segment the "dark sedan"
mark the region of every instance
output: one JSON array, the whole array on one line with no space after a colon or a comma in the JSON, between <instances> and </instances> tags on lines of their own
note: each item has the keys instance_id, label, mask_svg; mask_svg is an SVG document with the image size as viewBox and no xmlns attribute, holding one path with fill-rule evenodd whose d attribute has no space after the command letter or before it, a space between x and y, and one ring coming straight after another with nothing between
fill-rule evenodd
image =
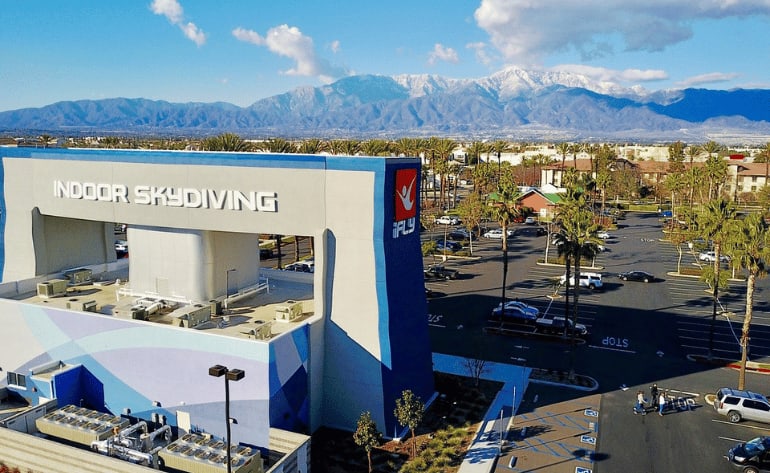
<instances>
[{"instance_id":1,"label":"dark sedan","mask_svg":"<svg viewBox=\"0 0 770 473\"><path fill-rule=\"evenodd\" d=\"M426 280L445 280L458 279L459 271L454 269L448 268L442 265L432 265L424 270L424 275Z\"/></svg>"},{"instance_id":2,"label":"dark sedan","mask_svg":"<svg viewBox=\"0 0 770 473\"><path fill-rule=\"evenodd\" d=\"M646 283L656 281L656 277L654 275L644 271L630 271L618 274L619 278L624 281L638 281Z\"/></svg>"},{"instance_id":3,"label":"dark sedan","mask_svg":"<svg viewBox=\"0 0 770 473\"><path fill-rule=\"evenodd\" d=\"M770 472L770 437L764 437L756 438L744 443L740 443L729 450L725 458L728 460L735 470L748 473Z\"/></svg>"}]
</instances>

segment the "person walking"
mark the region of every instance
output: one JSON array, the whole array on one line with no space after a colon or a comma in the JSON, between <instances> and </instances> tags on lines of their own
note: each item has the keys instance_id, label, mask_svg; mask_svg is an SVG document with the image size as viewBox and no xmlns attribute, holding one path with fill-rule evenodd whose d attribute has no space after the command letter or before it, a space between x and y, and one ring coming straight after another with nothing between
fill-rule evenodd
<instances>
[{"instance_id":1,"label":"person walking","mask_svg":"<svg viewBox=\"0 0 770 473\"><path fill-rule=\"evenodd\" d=\"M650 388L650 401L654 410L655 403L658 401L659 395L659 390L656 383L654 383Z\"/></svg>"},{"instance_id":2,"label":"person walking","mask_svg":"<svg viewBox=\"0 0 770 473\"><path fill-rule=\"evenodd\" d=\"M644 394L642 390L637 391L637 397L636 404L634 410L634 414L641 413L642 415L646 415L645 403Z\"/></svg>"},{"instance_id":3,"label":"person walking","mask_svg":"<svg viewBox=\"0 0 770 473\"><path fill-rule=\"evenodd\" d=\"M659 405L659 415L661 416L665 415L663 413L665 409L666 403L666 401L665 392L660 392L658 401Z\"/></svg>"}]
</instances>

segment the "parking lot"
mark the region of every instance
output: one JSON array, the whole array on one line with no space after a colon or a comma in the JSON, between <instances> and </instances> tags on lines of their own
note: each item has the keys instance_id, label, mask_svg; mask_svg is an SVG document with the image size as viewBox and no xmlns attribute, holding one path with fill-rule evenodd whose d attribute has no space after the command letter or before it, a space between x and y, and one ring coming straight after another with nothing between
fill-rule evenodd
<instances>
[{"instance_id":1,"label":"parking lot","mask_svg":"<svg viewBox=\"0 0 770 473\"><path fill-rule=\"evenodd\" d=\"M429 299L429 321L434 352L557 370L573 369L600 382L595 444L573 454L581 461L566 461L562 451L537 471L576 471L577 466L596 472L680 472L730 471L723 456L734 443L770 433L770 425L748 422L731 424L715 413L705 398L723 386L737 386L738 371L692 362L688 355L707 355L711 345L714 357L740 359L738 340L745 309L745 282L732 279L728 290L720 293L719 316L712 322L712 297L705 284L697 279L671 275L677 268L678 251L663 236L657 214L629 214L606 242L607 251L597 256L594 270L603 273L604 288L600 291L580 290L578 321L589 329L585 344L574 346L555 340L484 333L492 308L499 303L502 295L501 240L481 240L474 243L473 258L449 259L445 265L460 270L459 279L425 283L436 295ZM539 309L541 314L563 316L565 312L564 288L555 288L553 281L564 273L564 267L539 265L537 260L544 255L546 239L522 225L509 241L509 267L505 291L506 299L516 298ZM757 281L750 345L750 359L763 362L770 358L770 308L767 301L768 279ZM652 382L687 401L687 409L660 415L634 416L632 409L637 389L642 389L648 395ZM548 409L548 402L579 401L586 393L531 384L523 403L529 411ZM645 270L660 279L650 283L620 280L616 275L627 270ZM770 395L770 377L748 373L746 385L748 389ZM699 264L697 254L684 253L681 265ZM526 471L500 465L499 471ZM592 261L583 261L583 271L589 270Z\"/></svg>"}]
</instances>

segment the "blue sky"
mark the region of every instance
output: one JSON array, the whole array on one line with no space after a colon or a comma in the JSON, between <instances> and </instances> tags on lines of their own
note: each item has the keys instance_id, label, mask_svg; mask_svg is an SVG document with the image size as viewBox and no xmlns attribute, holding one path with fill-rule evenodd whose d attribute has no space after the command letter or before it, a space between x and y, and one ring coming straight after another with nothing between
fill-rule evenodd
<instances>
[{"instance_id":1,"label":"blue sky","mask_svg":"<svg viewBox=\"0 0 770 473\"><path fill-rule=\"evenodd\" d=\"M310 0L4 0L0 12L0 111L42 106L64 100L140 97L175 102L227 102L241 106L303 86L318 86L352 74L433 74L453 78L482 78L511 65L534 70L563 70L583 73L595 79L652 90L689 87L720 89L770 87L770 0L440 0L338 0L332 1Z\"/></svg>"}]
</instances>

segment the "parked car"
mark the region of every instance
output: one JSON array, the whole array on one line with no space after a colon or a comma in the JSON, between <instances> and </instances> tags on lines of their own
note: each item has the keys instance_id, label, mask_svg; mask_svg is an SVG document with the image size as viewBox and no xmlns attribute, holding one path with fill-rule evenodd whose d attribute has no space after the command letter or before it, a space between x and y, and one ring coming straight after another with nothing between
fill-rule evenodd
<instances>
[{"instance_id":1,"label":"parked car","mask_svg":"<svg viewBox=\"0 0 770 473\"><path fill-rule=\"evenodd\" d=\"M462 245L454 241L441 239L436 241L436 249L443 252L444 250L452 252L458 251L462 249Z\"/></svg>"},{"instance_id":2,"label":"parked car","mask_svg":"<svg viewBox=\"0 0 770 473\"><path fill-rule=\"evenodd\" d=\"M424 275L426 280L434 280L439 279L448 280L457 279L459 272L458 270L445 267L444 265L432 265L424 269Z\"/></svg>"},{"instance_id":3,"label":"parked car","mask_svg":"<svg viewBox=\"0 0 770 473\"><path fill-rule=\"evenodd\" d=\"M283 269L287 271L303 272L308 273L314 273L314 264L311 262L303 261L299 261L285 266Z\"/></svg>"},{"instance_id":4,"label":"parked car","mask_svg":"<svg viewBox=\"0 0 770 473\"><path fill-rule=\"evenodd\" d=\"M613 238L613 235L612 235L606 231L600 231L595 235L599 238L603 240L605 240Z\"/></svg>"},{"instance_id":5,"label":"parked car","mask_svg":"<svg viewBox=\"0 0 770 473\"><path fill-rule=\"evenodd\" d=\"M260 248L259 250L259 254L260 260L265 259L269 259L273 257L274 256L273 249L269 248Z\"/></svg>"},{"instance_id":6,"label":"parked car","mask_svg":"<svg viewBox=\"0 0 770 473\"><path fill-rule=\"evenodd\" d=\"M128 242L125 240L115 240L114 247L116 252L120 254L123 254L128 252Z\"/></svg>"},{"instance_id":7,"label":"parked car","mask_svg":"<svg viewBox=\"0 0 770 473\"><path fill-rule=\"evenodd\" d=\"M542 227L543 226L538 226L536 229L536 236L542 236L547 235L548 232L547 232L546 228Z\"/></svg>"},{"instance_id":8,"label":"parked car","mask_svg":"<svg viewBox=\"0 0 770 473\"><path fill-rule=\"evenodd\" d=\"M500 318L502 317L513 321L517 321L523 323L534 323L538 317L530 312L515 306L507 306L503 309L499 305L492 310L492 318Z\"/></svg>"},{"instance_id":9,"label":"parked car","mask_svg":"<svg viewBox=\"0 0 770 473\"><path fill-rule=\"evenodd\" d=\"M603 283L601 274L597 273L589 272L581 272L580 276L579 285L581 287L585 287L591 290L600 289L603 287ZM575 282L575 278L574 274L570 274L570 285L574 286ZM560 284L564 285L567 280L566 275L562 275L560 279Z\"/></svg>"},{"instance_id":10,"label":"parked car","mask_svg":"<svg viewBox=\"0 0 770 473\"><path fill-rule=\"evenodd\" d=\"M716 255L714 251L706 251L699 254L699 260L702 261L712 263L716 260ZM720 253L720 263L729 263L730 261L729 256Z\"/></svg>"},{"instance_id":11,"label":"parked car","mask_svg":"<svg viewBox=\"0 0 770 473\"><path fill-rule=\"evenodd\" d=\"M538 222L537 221L535 217L531 216L527 217L526 217L523 224L532 225Z\"/></svg>"},{"instance_id":12,"label":"parked car","mask_svg":"<svg viewBox=\"0 0 770 473\"><path fill-rule=\"evenodd\" d=\"M495 239L502 239L503 237L503 233L502 229L493 229L486 232L482 235L484 238ZM513 230L507 230L506 232L509 238L514 235L513 234Z\"/></svg>"},{"instance_id":13,"label":"parked car","mask_svg":"<svg viewBox=\"0 0 770 473\"><path fill-rule=\"evenodd\" d=\"M515 300L505 302L505 307L508 308L514 307L519 309L530 314L536 318L539 317L540 311L535 307L529 305L523 302ZM500 310L501 304L498 304L496 309Z\"/></svg>"},{"instance_id":14,"label":"parked car","mask_svg":"<svg viewBox=\"0 0 770 473\"><path fill-rule=\"evenodd\" d=\"M458 217L454 216L443 215L435 219L435 223L437 224L446 225L457 225L461 223L461 221Z\"/></svg>"},{"instance_id":15,"label":"parked car","mask_svg":"<svg viewBox=\"0 0 770 473\"><path fill-rule=\"evenodd\" d=\"M565 317L560 316L556 316L551 318L537 318L536 323L537 327L545 333L560 334L564 334L565 322L568 328L567 332L568 336L574 332L577 335L582 336L587 335L588 331L585 325L579 323L575 324L571 319L565 319Z\"/></svg>"},{"instance_id":16,"label":"parked car","mask_svg":"<svg viewBox=\"0 0 770 473\"><path fill-rule=\"evenodd\" d=\"M447 234L447 239L454 241L467 241L472 239L472 235L464 229L457 229Z\"/></svg>"},{"instance_id":17,"label":"parked car","mask_svg":"<svg viewBox=\"0 0 770 473\"><path fill-rule=\"evenodd\" d=\"M725 457L731 464L735 470L747 473L751 473L770 472L770 437L766 436L761 436L748 441L739 443L735 446L729 449Z\"/></svg>"},{"instance_id":18,"label":"parked car","mask_svg":"<svg viewBox=\"0 0 770 473\"><path fill-rule=\"evenodd\" d=\"M770 403L764 395L746 390L738 390L730 388L722 388L717 391L713 407L718 414L726 416L729 421L733 423L739 422L743 419L766 423L770 423Z\"/></svg>"},{"instance_id":19,"label":"parked car","mask_svg":"<svg viewBox=\"0 0 770 473\"><path fill-rule=\"evenodd\" d=\"M619 278L624 281L638 281L646 283L656 281L656 277L652 274L644 271L633 270L618 274Z\"/></svg>"}]
</instances>

